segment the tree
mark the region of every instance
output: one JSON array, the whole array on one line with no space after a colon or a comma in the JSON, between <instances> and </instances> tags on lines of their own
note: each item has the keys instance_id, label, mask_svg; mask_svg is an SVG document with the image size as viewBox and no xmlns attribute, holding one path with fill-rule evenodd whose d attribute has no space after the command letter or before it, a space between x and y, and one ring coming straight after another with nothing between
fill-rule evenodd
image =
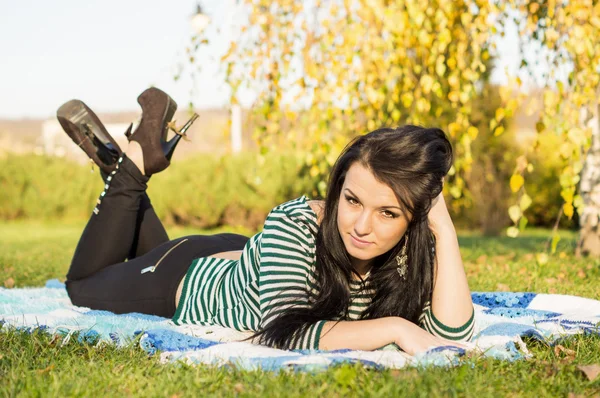
<instances>
[{"instance_id":1,"label":"tree","mask_svg":"<svg viewBox=\"0 0 600 398\"><path fill-rule=\"evenodd\" d=\"M600 257L600 153L600 104L595 107L595 116L590 119L592 132L591 143L591 147L585 158L584 166L581 174L580 193L584 206L580 218L581 231L576 251L577 255L585 255L590 254L596 257Z\"/></svg>"},{"instance_id":2,"label":"tree","mask_svg":"<svg viewBox=\"0 0 600 398\"><path fill-rule=\"evenodd\" d=\"M589 254L600 257L600 138L598 112L600 88L600 43L597 39L600 35L600 3L592 0L545 1L512 0L496 2L499 24L503 26L514 21L520 30L521 48L528 47L529 56L522 59L522 69L536 75L536 80L544 89L543 111L537 126L539 141L547 134L556 134L562 138L562 144L558 149L564 161L564 166L560 178L562 188L561 195L564 199L563 212L570 219L576 209L580 216L580 236L577 254ZM526 167L518 166L511 180L513 191L522 190ZM552 241L552 251L554 252L559 239L555 230ZM539 44L539 50L531 54L532 44ZM522 211L514 221L522 224Z\"/></svg>"},{"instance_id":3,"label":"tree","mask_svg":"<svg viewBox=\"0 0 600 398\"><path fill-rule=\"evenodd\" d=\"M487 1L471 0L452 1L448 0L428 1L353 0L301 2L290 0L242 0L248 14L248 20L239 38L224 58L234 98L239 88L248 88L258 94L255 106L255 137L265 149L281 138L283 124L287 125L284 139L308 151L307 160L313 176L323 179L349 137L388 125L406 123L441 126L454 141L457 154L455 166L451 171L450 193L459 198L464 187L462 171L470 169L472 162L470 144L478 136L478 129L471 123L472 102L481 88L480 82L490 55L488 47L490 33L487 21L491 6ZM321 181L319 192L324 195L325 182Z\"/></svg>"},{"instance_id":4,"label":"tree","mask_svg":"<svg viewBox=\"0 0 600 398\"><path fill-rule=\"evenodd\" d=\"M578 211L582 224L580 252L600 255L591 237L598 239L598 221L600 214L598 132L592 147L592 128L581 119L597 111L600 56L600 6L596 0L537 1L525 0L436 0L432 1L354 0L239 0L248 16L237 39L222 60L226 63L228 81L233 89L232 100L236 101L239 90L249 89L256 94L252 121L256 128L254 136L264 151L282 141L307 151L306 160L314 177L323 179L348 137L386 125L408 123L439 126L446 131L454 142L456 158L447 186L453 197L461 197L465 188L464 175L472 166L471 145L480 132L473 122L473 103L481 93L486 65L493 53L494 34L513 21L519 27L523 45L539 42L541 48L536 55L549 67L541 73L531 55L523 56L522 69L541 76L538 80L544 89L544 108L537 126L539 143L547 133L564 138L559 150L565 162L560 177L564 204L561 212L570 218ZM518 158L510 183L512 191L519 194L518 204L509 207L509 216L516 224L506 232L515 237L527 224L525 213L532 200L525 191L524 182L531 165L525 154ZM501 102L488 126L496 137L504 133L504 121L513 114L524 94L505 87L500 90ZM557 247L558 235L555 231L552 241L552 252ZM570 70L566 79L559 74L566 69ZM319 191L324 194L325 182L321 181ZM516 78L518 90L522 82Z\"/></svg>"}]
</instances>

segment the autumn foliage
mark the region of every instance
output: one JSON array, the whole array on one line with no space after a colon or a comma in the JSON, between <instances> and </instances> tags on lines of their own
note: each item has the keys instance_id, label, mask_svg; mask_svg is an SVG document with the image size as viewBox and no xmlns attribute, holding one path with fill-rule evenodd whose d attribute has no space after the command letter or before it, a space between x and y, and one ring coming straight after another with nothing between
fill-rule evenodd
<instances>
[{"instance_id":1,"label":"autumn foliage","mask_svg":"<svg viewBox=\"0 0 600 398\"><path fill-rule=\"evenodd\" d=\"M567 217L584 210L585 198L578 191L581 170L591 142L592 130L586 123L586 112L598 104L600 52L600 4L591 0L547 1L512 0L404 1L378 0L239 0L247 18L224 58L234 103L240 92L248 91L255 94L252 117L254 135L264 153L282 143L305 152L311 176L323 179L318 191L324 193L325 177L337 155L350 137L384 126L408 123L439 126L449 134L455 146L456 159L446 188L454 198L461 198L467 189L464 178L473 165L472 144L479 137L480 127L473 120L473 110L489 77L491 61L496 55L495 42L510 24L516 25L521 38L522 69L535 76L534 82L543 89L543 110L536 127L541 141L546 133L561 136L562 143L558 150L564 160L559 177L564 201L562 210ZM516 160L509 187L516 194L508 215L514 223L507 233L514 237L528 223L524 213L533 201L525 190L526 175L533 169L529 159L538 146L536 142ZM519 77L500 90L501 100L486 127L495 136L502 135L507 127L506 122L521 104L526 92ZM533 42L537 51L529 51Z\"/></svg>"}]
</instances>

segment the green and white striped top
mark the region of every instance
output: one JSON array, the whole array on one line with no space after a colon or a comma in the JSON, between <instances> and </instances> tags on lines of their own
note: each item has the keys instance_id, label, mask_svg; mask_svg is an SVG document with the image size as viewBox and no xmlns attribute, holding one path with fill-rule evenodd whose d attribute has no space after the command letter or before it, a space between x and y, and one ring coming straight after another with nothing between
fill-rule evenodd
<instances>
[{"instance_id":1,"label":"green and white striped top","mask_svg":"<svg viewBox=\"0 0 600 398\"><path fill-rule=\"evenodd\" d=\"M317 217L308 204L306 195L275 207L266 218L263 231L253 236L246 244L239 260L220 259L207 257L194 260L185 277L182 293L173 320L175 324L220 325L242 331L257 331L269 324L283 311L291 306L310 308L309 297L314 297L319 290L315 277L315 240L318 229ZM473 318L460 328L449 328L436 319L427 305L421 317L421 326L433 334L455 340L465 340L470 338L473 332ZM369 286L368 281L364 285L359 281L350 281L351 303L349 307L349 319L357 320L373 298L374 292ZM318 349L321 331L327 319L312 324L302 335L296 335L288 349Z\"/></svg>"}]
</instances>

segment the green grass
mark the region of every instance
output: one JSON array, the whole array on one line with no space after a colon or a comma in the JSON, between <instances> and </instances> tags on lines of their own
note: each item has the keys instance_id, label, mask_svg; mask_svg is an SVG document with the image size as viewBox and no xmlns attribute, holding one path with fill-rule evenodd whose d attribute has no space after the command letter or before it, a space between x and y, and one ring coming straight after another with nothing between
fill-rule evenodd
<instances>
[{"instance_id":1,"label":"green grass","mask_svg":"<svg viewBox=\"0 0 600 398\"><path fill-rule=\"evenodd\" d=\"M130 396L195 396L199 395L282 396L446 396L450 395L487 396L511 395L528 396L566 396L570 393L586 396L600 395L600 377L590 382L576 366L586 364L600 364L600 336L580 336L569 339L561 345L574 351L572 356L554 352L553 348L534 341L527 342L535 357L529 361L507 362L478 358L465 359L461 365L452 369L437 368L376 371L357 366L339 366L317 374L287 372L273 373L177 364L160 365L157 356L149 357L135 344L123 349L107 346L100 348L72 341L60 348L58 341L45 334L10 331L0 334L0 396ZM541 267L537 265L533 254L543 249L548 235L547 231L532 230L519 239L501 238L486 238L467 232L460 234L460 244L471 289L475 291L511 290L570 294L600 299L600 260L578 259L571 254L577 235L563 231L557 254ZM39 286L51 278L63 279L83 224L0 223L0 285L11 279L15 287ZM171 237L203 232L198 230L178 228L169 230Z\"/></svg>"}]
</instances>

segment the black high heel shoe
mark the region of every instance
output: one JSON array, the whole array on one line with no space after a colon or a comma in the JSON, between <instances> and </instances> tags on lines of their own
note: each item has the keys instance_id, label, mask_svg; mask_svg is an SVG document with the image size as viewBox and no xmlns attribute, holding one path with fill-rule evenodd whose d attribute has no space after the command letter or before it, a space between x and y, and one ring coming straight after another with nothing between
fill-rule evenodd
<instances>
[{"instance_id":1,"label":"black high heel shoe","mask_svg":"<svg viewBox=\"0 0 600 398\"><path fill-rule=\"evenodd\" d=\"M86 104L79 100L70 100L62 105L57 111L57 118L63 129L69 136L88 156L106 175L115 169L117 160L122 153L122 151L118 145L110 135L97 116Z\"/></svg>"},{"instance_id":2,"label":"black high heel shoe","mask_svg":"<svg viewBox=\"0 0 600 398\"><path fill-rule=\"evenodd\" d=\"M188 140L187 137L186 132L200 115L194 113L190 119L178 130L174 122L168 124L168 128L172 130L176 135L170 140L162 144L164 154L169 162L171 158L177 144L182 137L184 140Z\"/></svg>"},{"instance_id":3,"label":"black high heel shoe","mask_svg":"<svg viewBox=\"0 0 600 398\"><path fill-rule=\"evenodd\" d=\"M162 91L153 87L144 91L138 98L138 102L142 108L142 118L140 124L133 133L128 136L128 140L138 142L142 148L144 165L144 174L147 176L160 172L169 166L172 155L176 146L187 130L198 116L196 115L190 119L182 129L177 130L171 120L178 106L173 99ZM171 140L167 141L168 129L174 130L176 134Z\"/></svg>"}]
</instances>

